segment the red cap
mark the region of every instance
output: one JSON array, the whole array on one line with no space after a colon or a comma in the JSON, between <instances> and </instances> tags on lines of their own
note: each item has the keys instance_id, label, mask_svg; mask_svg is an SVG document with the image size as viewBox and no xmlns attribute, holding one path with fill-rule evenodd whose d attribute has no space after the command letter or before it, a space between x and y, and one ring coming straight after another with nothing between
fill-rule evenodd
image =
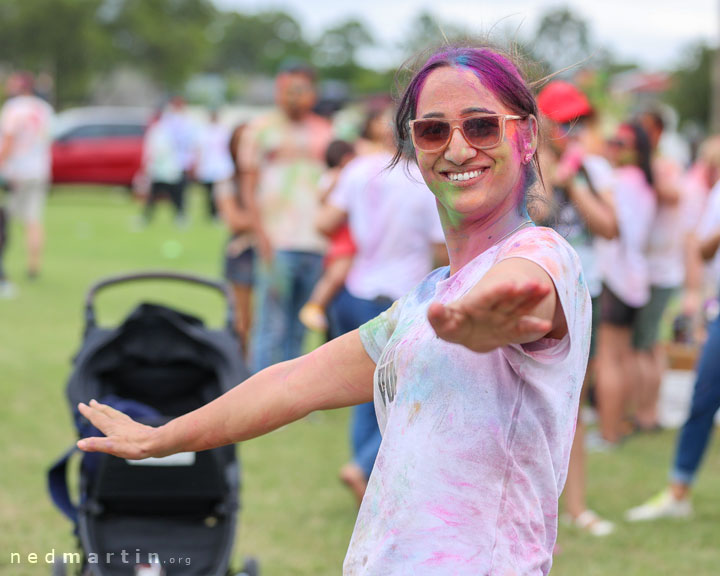
<instances>
[{"instance_id":1,"label":"red cap","mask_svg":"<svg viewBox=\"0 0 720 576\"><path fill-rule=\"evenodd\" d=\"M538 95L537 100L538 107L543 114L555 122L562 123L568 122L580 117L591 114L593 110L586 96L577 88L573 85L567 82L558 80L551 82L544 87Z\"/></svg>"}]
</instances>

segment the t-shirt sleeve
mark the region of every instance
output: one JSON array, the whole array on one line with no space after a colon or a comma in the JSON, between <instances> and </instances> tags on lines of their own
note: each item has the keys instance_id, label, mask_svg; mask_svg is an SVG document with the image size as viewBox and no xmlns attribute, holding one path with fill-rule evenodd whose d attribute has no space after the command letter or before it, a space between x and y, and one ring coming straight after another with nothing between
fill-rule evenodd
<instances>
[{"instance_id":1,"label":"t-shirt sleeve","mask_svg":"<svg viewBox=\"0 0 720 576\"><path fill-rule=\"evenodd\" d=\"M403 297L393 303L391 307L371 320L360 326L359 333L361 341L366 351L373 361L377 364L383 350L387 344L397 325L403 303L406 297Z\"/></svg>"},{"instance_id":2,"label":"t-shirt sleeve","mask_svg":"<svg viewBox=\"0 0 720 576\"><path fill-rule=\"evenodd\" d=\"M349 208L359 183L366 183L356 169L357 164L352 161L343 168L338 178L335 186L328 198L328 204L340 209L345 212L349 212Z\"/></svg>"},{"instance_id":3,"label":"t-shirt sleeve","mask_svg":"<svg viewBox=\"0 0 720 576\"><path fill-rule=\"evenodd\" d=\"M707 205L698 227L698 237L702 240L707 238L716 230L720 227L720 182L711 191L707 201Z\"/></svg>"},{"instance_id":4,"label":"t-shirt sleeve","mask_svg":"<svg viewBox=\"0 0 720 576\"><path fill-rule=\"evenodd\" d=\"M523 258L538 264L552 279L564 313L569 332L561 339L544 338L527 344L514 344L505 348L530 356L540 363L552 364L562 361L573 351L587 355L589 348L589 339L591 319L591 304L588 290L577 254L567 242L550 228L530 228L520 233L500 248L495 263L512 258Z\"/></svg>"}]
</instances>

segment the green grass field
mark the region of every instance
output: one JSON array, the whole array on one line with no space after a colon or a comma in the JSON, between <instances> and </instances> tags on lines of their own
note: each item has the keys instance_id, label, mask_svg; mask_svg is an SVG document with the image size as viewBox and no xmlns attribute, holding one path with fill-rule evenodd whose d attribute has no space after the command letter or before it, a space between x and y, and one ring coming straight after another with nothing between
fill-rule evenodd
<instances>
[{"instance_id":1,"label":"green grass field","mask_svg":"<svg viewBox=\"0 0 720 576\"><path fill-rule=\"evenodd\" d=\"M0 300L0 563L0 576L50 574L43 556L54 549L58 553L75 550L70 525L53 507L45 490L45 470L75 439L64 394L71 358L81 343L83 297L89 285L103 276L146 269L174 269L216 277L219 273L224 231L204 220L199 194L193 195L191 225L182 231L173 226L168 207L161 206L154 224L137 232L132 225L139 208L126 195L113 189L58 189L50 198L47 215L48 241L46 264L41 278L31 282L25 278L21 229L14 227L6 263L20 291L16 300ZM318 414L242 446L244 488L243 503L235 550L236 566L244 555L258 556L264 576L326 576L339 574L356 513L352 498L337 481L337 470L348 458L346 410ZM633 527L619 521L624 511L662 488L676 435L669 432L631 439L615 453L590 456L588 473L590 506L619 523L616 534L601 540L561 527L553 575L720 575L720 450L715 442L705 463L695 494L696 518L691 522L668 521ZM203 316L212 324L221 322L223 306L216 296L193 288L153 283L121 288L98 299L100 322L115 324L141 299L160 301ZM20 554L22 562L11 564L12 553ZM38 555L37 565L27 561L32 552Z\"/></svg>"}]
</instances>

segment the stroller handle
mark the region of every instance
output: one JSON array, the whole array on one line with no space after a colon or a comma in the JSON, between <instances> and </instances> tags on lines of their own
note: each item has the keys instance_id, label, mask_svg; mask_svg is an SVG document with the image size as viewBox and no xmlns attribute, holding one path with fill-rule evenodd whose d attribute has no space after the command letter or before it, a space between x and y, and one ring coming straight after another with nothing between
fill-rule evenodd
<instances>
[{"instance_id":1,"label":"stroller handle","mask_svg":"<svg viewBox=\"0 0 720 576\"><path fill-rule=\"evenodd\" d=\"M234 301L230 291L225 283L185 273L170 271L148 271L129 274L119 275L106 278L95 283L88 291L85 302L85 329L96 326L95 299L98 293L109 287L137 281L152 280L165 280L185 282L213 289L221 293L226 301L226 324L228 329L234 332Z\"/></svg>"}]
</instances>

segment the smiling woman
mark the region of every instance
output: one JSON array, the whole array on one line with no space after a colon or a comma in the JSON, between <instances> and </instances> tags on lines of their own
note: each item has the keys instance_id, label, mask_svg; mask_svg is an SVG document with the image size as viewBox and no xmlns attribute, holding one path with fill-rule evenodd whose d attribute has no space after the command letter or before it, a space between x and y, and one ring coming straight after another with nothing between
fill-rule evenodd
<instances>
[{"instance_id":1,"label":"smiling woman","mask_svg":"<svg viewBox=\"0 0 720 576\"><path fill-rule=\"evenodd\" d=\"M209 448L255 437L318 410L373 401L383 439L359 514L344 566L345 575L448 574L474 576L481 574L547 575L557 532L557 501L564 484L589 346L590 300L577 255L553 230L535 227L525 208L526 193L536 177L537 122L535 100L513 61L492 47L444 47L422 64L403 95L395 122L399 139L394 165L405 156L417 165L436 201L449 251L450 266L437 269L375 319L303 357L269 367L210 404L156 429L142 426L121 413L93 401L79 408L107 437L81 440L82 450L99 450L134 459ZM434 132L431 145L422 138Z\"/></svg>"}]
</instances>

